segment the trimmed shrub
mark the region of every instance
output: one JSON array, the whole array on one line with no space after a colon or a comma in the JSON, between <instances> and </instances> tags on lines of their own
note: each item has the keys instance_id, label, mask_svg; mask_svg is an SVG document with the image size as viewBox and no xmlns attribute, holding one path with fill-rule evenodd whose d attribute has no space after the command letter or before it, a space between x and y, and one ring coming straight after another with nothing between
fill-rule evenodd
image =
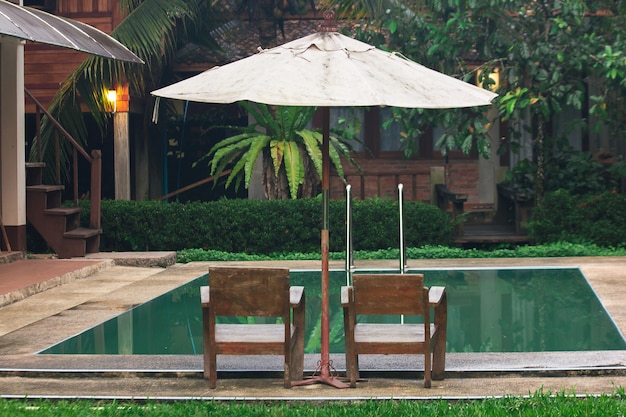
<instances>
[{"instance_id":1,"label":"trimmed shrub","mask_svg":"<svg viewBox=\"0 0 626 417\"><path fill-rule=\"evenodd\" d=\"M532 220L529 224L529 231L538 243L546 243L564 241L574 243L591 243L604 247L626 247L626 196L613 192L605 192L600 194L584 196L573 195L563 189L545 195L542 206L533 210Z\"/></svg>"},{"instance_id":2,"label":"trimmed shrub","mask_svg":"<svg viewBox=\"0 0 626 417\"><path fill-rule=\"evenodd\" d=\"M322 221L322 203L320 199L308 199L263 201L242 199L222 200L217 201L184 203L148 201L121 201L103 200L102 205L102 228L101 251L180 250L190 248L254 254L264 254L294 252L319 252ZM399 218L397 201L378 200L355 201L353 205L353 240L356 250L372 250L398 247L399 233ZM448 215L434 206L418 202L404 202L406 246L445 245L453 243L452 230ZM330 205L330 251L345 251L345 201L331 200ZM82 202L84 223L88 222L89 202Z\"/></svg>"}]
</instances>

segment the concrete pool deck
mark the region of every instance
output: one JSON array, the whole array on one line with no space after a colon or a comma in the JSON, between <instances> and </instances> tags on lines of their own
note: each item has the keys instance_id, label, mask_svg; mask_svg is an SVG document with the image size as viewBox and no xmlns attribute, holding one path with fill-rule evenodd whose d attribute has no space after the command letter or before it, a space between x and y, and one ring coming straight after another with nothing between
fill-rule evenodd
<instances>
[{"instance_id":1,"label":"concrete pool deck","mask_svg":"<svg viewBox=\"0 0 626 417\"><path fill-rule=\"evenodd\" d=\"M408 368L420 370L420 362L409 362L402 356L364 357L360 362L368 381L358 383L357 388L341 390L320 384L283 389L280 358L226 357L218 359L219 376L217 389L212 391L201 377L202 356L195 355L36 355L38 351L104 321L204 274L213 262L198 262L164 267L150 259L172 255L160 253L148 254L102 253L81 260L85 265L75 260L22 260L15 262L12 269L0 264L1 282L22 262L39 262L38 269L55 275L33 283L32 272L27 284L0 295L13 300L0 308L0 397L103 398L160 398L171 399L198 398L268 400L358 400L372 398L478 398L487 396L524 395L541 390L545 392L574 392L579 395L610 393L617 387L626 387L626 351L522 353L452 353L447 355L445 381L434 381L431 389L422 388L420 372L399 371ZM582 257L575 258L409 260L409 268L578 267L583 272L622 333L626 334L626 288L623 284L626 277L626 257ZM319 269L320 261L254 262L268 266L277 265L294 269ZM358 269L389 269L398 267L398 261L355 261ZM306 355L305 369L310 372L315 368L320 355ZM332 355L333 365L341 373L345 369L343 355ZM343 269L343 262L331 262L330 269ZM60 275L58 262L71 271ZM218 264L251 265L250 261Z\"/></svg>"}]
</instances>

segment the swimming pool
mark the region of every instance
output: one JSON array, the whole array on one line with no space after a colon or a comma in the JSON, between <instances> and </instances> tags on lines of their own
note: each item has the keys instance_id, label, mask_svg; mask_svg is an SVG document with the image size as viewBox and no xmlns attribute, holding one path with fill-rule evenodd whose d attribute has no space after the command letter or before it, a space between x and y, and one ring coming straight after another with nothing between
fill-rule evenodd
<instances>
[{"instance_id":1,"label":"swimming pool","mask_svg":"<svg viewBox=\"0 0 626 417\"><path fill-rule=\"evenodd\" d=\"M448 291L448 352L520 352L622 350L626 349L626 342L585 278L578 268L508 268L482 269L415 270L407 271L424 273L427 286L444 285ZM198 286L207 284L207 277L203 276L185 285L42 351L47 354L202 354L201 312ZM292 285L305 285L307 298L306 353L319 353L320 271L291 271ZM331 353L342 353L344 348L342 312L339 301L339 289L346 281L346 271L330 271ZM399 321L399 317L384 316L384 320Z\"/></svg>"}]
</instances>

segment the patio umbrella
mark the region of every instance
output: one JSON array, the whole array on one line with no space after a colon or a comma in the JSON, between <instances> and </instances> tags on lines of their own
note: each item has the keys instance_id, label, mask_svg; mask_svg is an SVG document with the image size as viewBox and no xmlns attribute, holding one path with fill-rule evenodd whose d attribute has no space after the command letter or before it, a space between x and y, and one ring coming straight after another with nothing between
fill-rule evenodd
<instances>
[{"instance_id":1,"label":"patio umbrella","mask_svg":"<svg viewBox=\"0 0 626 417\"><path fill-rule=\"evenodd\" d=\"M105 33L91 26L81 22L57 16L35 9L18 5L5 0L0 0L0 35L8 36L33 42L62 47L101 56L108 58L138 63L144 62L119 42Z\"/></svg>"},{"instance_id":2,"label":"patio umbrella","mask_svg":"<svg viewBox=\"0 0 626 417\"><path fill-rule=\"evenodd\" d=\"M328 213L330 168L328 148L329 144L329 107L348 106L387 106L413 108L459 108L489 105L497 95L488 91L427 68L396 53L385 52L367 44L337 33L333 12L325 12L321 31L271 49L261 50L257 54L220 67L216 67L198 75L152 92L154 96L184 100L212 103L231 103L245 100L274 105L307 106L320 106L322 110L323 140L322 149L322 184L323 222L321 234L322 274L322 292L321 357L319 373L304 383L319 382L342 388L348 386L331 374L329 357L328 266Z\"/></svg>"}]
</instances>

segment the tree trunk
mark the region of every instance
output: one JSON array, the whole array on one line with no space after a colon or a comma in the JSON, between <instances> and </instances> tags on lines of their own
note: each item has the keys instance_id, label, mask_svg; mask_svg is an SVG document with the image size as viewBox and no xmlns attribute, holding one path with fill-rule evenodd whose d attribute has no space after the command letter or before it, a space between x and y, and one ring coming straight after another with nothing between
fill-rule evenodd
<instances>
[{"instance_id":1,"label":"tree trunk","mask_svg":"<svg viewBox=\"0 0 626 417\"><path fill-rule=\"evenodd\" d=\"M275 176L273 162L268 150L264 150L263 155L263 184L265 193L265 197L269 200L278 199L285 200L291 197L289 185L284 165L281 166L277 176ZM317 196L321 191L321 181L313 163L304 149L300 148L299 150L301 154L305 172L303 184L299 188L297 192L297 197L302 198L312 198Z\"/></svg>"}]
</instances>

